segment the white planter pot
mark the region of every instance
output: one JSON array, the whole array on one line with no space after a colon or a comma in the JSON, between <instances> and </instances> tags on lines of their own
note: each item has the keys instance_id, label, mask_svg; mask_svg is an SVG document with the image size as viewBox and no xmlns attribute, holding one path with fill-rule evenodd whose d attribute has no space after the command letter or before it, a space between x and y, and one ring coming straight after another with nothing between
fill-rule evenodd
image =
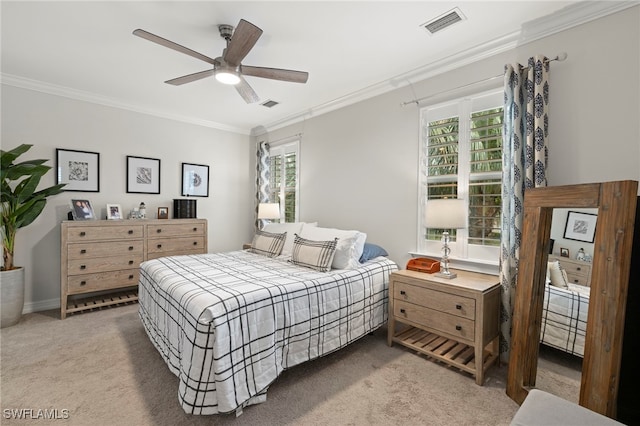
<instances>
[{"instance_id":1,"label":"white planter pot","mask_svg":"<svg viewBox=\"0 0 640 426\"><path fill-rule=\"evenodd\" d=\"M4 328L16 324L20 320L24 306L24 268L20 268L7 271L0 271L0 307L1 321L0 328Z\"/></svg>"}]
</instances>

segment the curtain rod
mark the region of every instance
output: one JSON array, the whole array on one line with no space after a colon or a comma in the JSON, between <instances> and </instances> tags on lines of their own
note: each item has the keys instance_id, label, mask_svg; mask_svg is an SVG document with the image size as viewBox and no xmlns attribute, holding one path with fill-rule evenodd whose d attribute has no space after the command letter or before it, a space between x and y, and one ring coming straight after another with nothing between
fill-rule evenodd
<instances>
[{"instance_id":1,"label":"curtain rod","mask_svg":"<svg viewBox=\"0 0 640 426\"><path fill-rule=\"evenodd\" d=\"M431 98L437 96L457 90L478 84L486 82L500 78L504 78L504 73L490 77L460 86L440 92L429 95L421 98L408 101L401 103L400 106L403 107L412 104L418 105L423 101ZM550 59L545 62L562 61L566 60L568 56L566 52L563 52L559 54L554 58Z\"/></svg>"}]
</instances>

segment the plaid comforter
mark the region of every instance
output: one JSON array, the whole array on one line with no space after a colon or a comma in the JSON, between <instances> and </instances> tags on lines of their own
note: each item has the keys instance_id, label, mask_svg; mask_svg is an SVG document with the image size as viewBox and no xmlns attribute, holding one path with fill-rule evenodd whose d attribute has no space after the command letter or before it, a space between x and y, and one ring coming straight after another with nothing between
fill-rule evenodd
<instances>
[{"instance_id":1,"label":"plaid comforter","mask_svg":"<svg viewBox=\"0 0 640 426\"><path fill-rule=\"evenodd\" d=\"M384 324L387 319L389 273L398 269L396 264L384 258L377 258L354 270L340 270L323 273L293 265L282 259L274 259L243 251L225 253L168 257L147 261L141 264L139 291L139 315L149 337L171 370L179 379L179 401L185 411L192 414L239 413L244 406L265 401L267 387L286 369L341 348Z\"/></svg>"},{"instance_id":2,"label":"plaid comforter","mask_svg":"<svg viewBox=\"0 0 640 426\"><path fill-rule=\"evenodd\" d=\"M584 357L584 350L589 302L589 287L571 284L567 290L547 284L545 288L540 338L541 342L545 344L581 357Z\"/></svg>"}]
</instances>

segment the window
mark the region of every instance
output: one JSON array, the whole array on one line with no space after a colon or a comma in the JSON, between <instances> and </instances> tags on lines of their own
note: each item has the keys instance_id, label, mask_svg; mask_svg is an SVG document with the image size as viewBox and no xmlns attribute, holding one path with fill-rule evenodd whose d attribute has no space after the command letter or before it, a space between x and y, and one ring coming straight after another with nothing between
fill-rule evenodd
<instances>
[{"instance_id":1,"label":"window","mask_svg":"<svg viewBox=\"0 0 640 426\"><path fill-rule=\"evenodd\" d=\"M420 192L419 197L419 252L434 255L440 252L442 229L428 228L424 221L424 208L429 199L444 198L458 198L466 200L468 211L467 229L450 230L452 257L478 262L497 263L499 256L501 221L502 149L503 99L501 89L425 108L421 112Z\"/></svg>"},{"instance_id":2,"label":"window","mask_svg":"<svg viewBox=\"0 0 640 426\"><path fill-rule=\"evenodd\" d=\"M299 214L298 201L299 152L299 140L294 141L271 146L269 155L270 163L270 192L269 201L282 204L280 222L297 222Z\"/></svg>"}]
</instances>

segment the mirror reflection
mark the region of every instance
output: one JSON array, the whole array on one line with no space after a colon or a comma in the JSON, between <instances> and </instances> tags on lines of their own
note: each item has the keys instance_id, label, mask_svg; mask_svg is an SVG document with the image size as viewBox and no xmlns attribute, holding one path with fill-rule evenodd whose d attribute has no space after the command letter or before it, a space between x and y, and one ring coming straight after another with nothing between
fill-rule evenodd
<instances>
[{"instance_id":1,"label":"mirror reflection","mask_svg":"<svg viewBox=\"0 0 640 426\"><path fill-rule=\"evenodd\" d=\"M582 363L584 352L591 279L591 261L593 257L595 228L597 221L597 209L572 209L554 208L550 237L547 273L544 296L536 387L576 403L579 401Z\"/></svg>"}]
</instances>

